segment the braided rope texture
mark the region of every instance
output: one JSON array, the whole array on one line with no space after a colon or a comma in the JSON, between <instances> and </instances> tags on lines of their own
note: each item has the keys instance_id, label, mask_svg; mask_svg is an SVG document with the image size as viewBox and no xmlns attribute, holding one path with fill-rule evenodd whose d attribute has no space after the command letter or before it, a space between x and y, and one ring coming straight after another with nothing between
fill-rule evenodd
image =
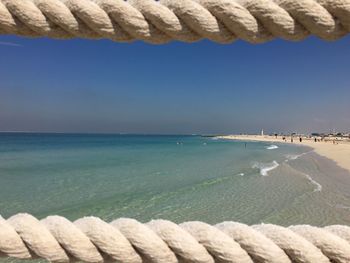
<instances>
[{"instance_id":1,"label":"braided rope texture","mask_svg":"<svg viewBox=\"0 0 350 263\"><path fill-rule=\"evenodd\" d=\"M37 37L47 36L51 38L66 39L73 38L108 39L120 42L129 42L135 40L142 40L147 42L160 44L175 40L190 42L198 41L204 38L220 43L229 43L237 39L241 39L253 43L261 43L276 38L298 41L303 39L312 34L326 40L336 40L350 32L350 0L158 0L23 0L0 0L0 34L13 34L22 36Z\"/></svg>"},{"instance_id":2,"label":"braided rope texture","mask_svg":"<svg viewBox=\"0 0 350 263\"><path fill-rule=\"evenodd\" d=\"M350 226L335 225L321 228L306 225L291 226L287 228L270 224L265 224L249 226L234 222L225 222L212 226L202 222L186 222L179 225L165 220L154 220L144 224L132 219L121 218L108 224L97 217L86 217L79 219L73 223L63 217L57 216L50 216L40 221L29 214L18 214L6 220L0 216L0 256L21 259L30 259L41 258L54 262L82 261L87 262L106 262L112 261L130 263L152 262L157 263L191 262L196 263L212 263L216 262L225 263L250 263L254 262L277 263L297 262L302 263L350 262Z\"/></svg>"}]
</instances>

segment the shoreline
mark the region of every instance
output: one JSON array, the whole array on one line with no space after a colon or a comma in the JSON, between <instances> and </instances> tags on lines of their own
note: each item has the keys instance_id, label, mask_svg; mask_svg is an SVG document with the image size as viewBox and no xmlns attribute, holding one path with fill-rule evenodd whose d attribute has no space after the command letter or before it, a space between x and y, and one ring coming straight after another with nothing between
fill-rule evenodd
<instances>
[{"instance_id":1,"label":"shoreline","mask_svg":"<svg viewBox=\"0 0 350 263\"><path fill-rule=\"evenodd\" d=\"M346 170L350 173L350 143L343 141L337 141L337 144L334 145L332 141L324 142L326 141L314 142L313 138L307 138L303 137L301 142L299 142L299 138L297 137L294 138L294 142L292 144L290 136L285 136L286 141L282 140L282 136L277 136L277 139L275 136L263 135L228 135L224 136L217 136L217 138L230 140L253 141L279 143L298 145L307 146L313 149L315 153L334 161L338 166Z\"/></svg>"}]
</instances>

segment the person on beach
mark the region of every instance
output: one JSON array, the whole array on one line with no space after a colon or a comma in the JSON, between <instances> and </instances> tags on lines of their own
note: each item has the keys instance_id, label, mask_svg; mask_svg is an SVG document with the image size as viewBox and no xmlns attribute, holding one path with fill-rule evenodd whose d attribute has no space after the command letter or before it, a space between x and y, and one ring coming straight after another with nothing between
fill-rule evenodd
<instances>
[{"instance_id":1,"label":"person on beach","mask_svg":"<svg viewBox=\"0 0 350 263\"><path fill-rule=\"evenodd\" d=\"M299 138L300 144L302 141L302 137Z\"/></svg>"}]
</instances>

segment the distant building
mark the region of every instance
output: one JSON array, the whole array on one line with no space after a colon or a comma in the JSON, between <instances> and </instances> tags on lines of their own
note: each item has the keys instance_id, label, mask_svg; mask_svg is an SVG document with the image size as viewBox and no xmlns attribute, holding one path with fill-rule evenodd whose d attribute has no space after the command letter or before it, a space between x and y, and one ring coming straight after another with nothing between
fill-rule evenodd
<instances>
[{"instance_id":1,"label":"distant building","mask_svg":"<svg viewBox=\"0 0 350 263\"><path fill-rule=\"evenodd\" d=\"M264 130L262 128L261 132L261 136L264 136Z\"/></svg>"}]
</instances>

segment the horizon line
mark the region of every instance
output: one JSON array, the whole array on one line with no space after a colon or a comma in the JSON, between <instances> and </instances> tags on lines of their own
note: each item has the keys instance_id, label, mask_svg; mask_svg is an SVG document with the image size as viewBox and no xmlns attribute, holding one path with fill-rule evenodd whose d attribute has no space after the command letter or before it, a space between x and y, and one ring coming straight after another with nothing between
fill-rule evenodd
<instances>
[{"instance_id":1,"label":"horizon line","mask_svg":"<svg viewBox=\"0 0 350 263\"><path fill-rule=\"evenodd\" d=\"M92 132L86 131L88 132L71 132L69 131L65 132L45 131L0 131L0 134L5 133L15 133L40 134L84 134L109 135L170 135L184 135L188 136L209 135L211 134L199 133L150 133L124 132ZM220 133L216 133L214 134L223 135L230 135L228 134Z\"/></svg>"}]
</instances>

